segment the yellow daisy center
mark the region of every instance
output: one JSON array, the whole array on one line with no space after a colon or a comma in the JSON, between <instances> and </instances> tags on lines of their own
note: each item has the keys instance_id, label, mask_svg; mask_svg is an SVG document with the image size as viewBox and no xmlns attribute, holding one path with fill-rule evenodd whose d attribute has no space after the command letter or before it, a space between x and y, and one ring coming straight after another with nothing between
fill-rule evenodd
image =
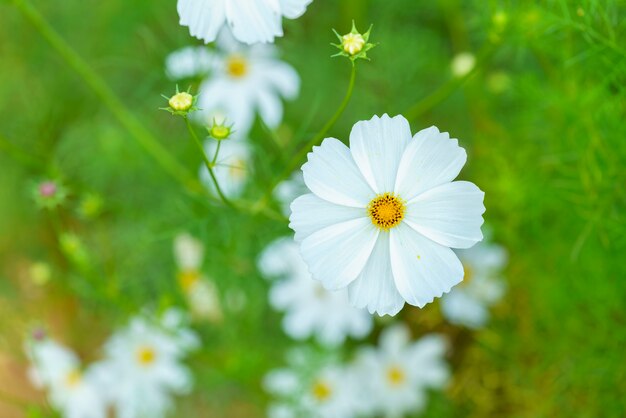
<instances>
[{"instance_id":1,"label":"yellow daisy center","mask_svg":"<svg viewBox=\"0 0 626 418\"><path fill-rule=\"evenodd\" d=\"M367 210L373 224L378 228L385 231L397 226L404 218L406 208L403 200L392 193L385 193L377 196L367 205Z\"/></svg>"},{"instance_id":2,"label":"yellow daisy center","mask_svg":"<svg viewBox=\"0 0 626 418\"><path fill-rule=\"evenodd\" d=\"M185 292L188 292L193 286L200 278L200 273L195 270L186 270L178 273L178 280L180 285Z\"/></svg>"},{"instance_id":3,"label":"yellow daisy center","mask_svg":"<svg viewBox=\"0 0 626 418\"><path fill-rule=\"evenodd\" d=\"M238 55L232 55L226 59L226 71L231 77L236 78L240 78L246 75L248 71L248 64L246 60L242 56Z\"/></svg>"},{"instance_id":4,"label":"yellow daisy center","mask_svg":"<svg viewBox=\"0 0 626 418\"><path fill-rule=\"evenodd\" d=\"M149 366L155 362L156 358L156 354L155 350L151 347L147 346L142 346L137 351L137 360L141 366Z\"/></svg>"},{"instance_id":5,"label":"yellow daisy center","mask_svg":"<svg viewBox=\"0 0 626 418\"><path fill-rule=\"evenodd\" d=\"M65 378L65 382L68 387L75 387L79 384L82 379L82 375L80 371L75 369L74 369L67 374Z\"/></svg>"},{"instance_id":6,"label":"yellow daisy center","mask_svg":"<svg viewBox=\"0 0 626 418\"><path fill-rule=\"evenodd\" d=\"M326 401L332 395L332 391L329 385L325 382L317 380L313 385L311 390L313 395L316 400L321 401Z\"/></svg>"},{"instance_id":7,"label":"yellow daisy center","mask_svg":"<svg viewBox=\"0 0 626 418\"><path fill-rule=\"evenodd\" d=\"M387 380L392 386L398 386L402 384L406 381L406 376L403 370L396 366L393 366L388 369L386 374Z\"/></svg>"}]
</instances>

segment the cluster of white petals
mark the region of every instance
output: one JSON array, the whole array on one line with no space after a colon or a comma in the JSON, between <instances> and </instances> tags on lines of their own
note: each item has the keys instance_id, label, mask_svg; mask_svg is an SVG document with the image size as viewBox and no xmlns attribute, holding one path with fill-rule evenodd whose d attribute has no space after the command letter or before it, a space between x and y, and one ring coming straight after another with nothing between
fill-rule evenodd
<instances>
[{"instance_id":1,"label":"cluster of white petals","mask_svg":"<svg viewBox=\"0 0 626 418\"><path fill-rule=\"evenodd\" d=\"M177 8L180 18L180 24L189 27L191 35L203 40L207 43L214 41L222 28L226 26L231 30L235 38L241 42L249 44L274 42L275 38L283 36L282 18L295 19L305 13L307 6L314 0L178 0Z\"/></svg>"}]
</instances>

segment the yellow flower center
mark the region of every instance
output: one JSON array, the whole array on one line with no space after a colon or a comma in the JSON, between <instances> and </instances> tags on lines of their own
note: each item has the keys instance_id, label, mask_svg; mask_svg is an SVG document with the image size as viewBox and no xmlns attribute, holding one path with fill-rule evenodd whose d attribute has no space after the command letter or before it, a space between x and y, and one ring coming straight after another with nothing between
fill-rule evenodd
<instances>
[{"instance_id":1,"label":"yellow flower center","mask_svg":"<svg viewBox=\"0 0 626 418\"><path fill-rule=\"evenodd\" d=\"M403 370L396 366L391 366L387 371L387 379L391 386L398 386L403 384L406 380L406 376Z\"/></svg>"},{"instance_id":2,"label":"yellow flower center","mask_svg":"<svg viewBox=\"0 0 626 418\"><path fill-rule=\"evenodd\" d=\"M351 54L349 55L354 55L359 53L362 49L366 42L361 34L348 33L342 37L342 46L345 52Z\"/></svg>"},{"instance_id":3,"label":"yellow flower center","mask_svg":"<svg viewBox=\"0 0 626 418\"><path fill-rule=\"evenodd\" d=\"M169 100L169 105L173 110L178 111L186 111L190 109L193 105L193 97L190 93L182 92L172 96Z\"/></svg>"},{"instance_id":4,"label":"yellow flower center","mask_svg":"<svg viewBox=\"0 0 626 418\"><path fill-rule=\"evenodd\" d=\"M368 205L367 210L373 224L378 228L385 231L397 226L404 218L406 208L405 207L404 201L392 193L386 193L376 196Z\"/></svg>"},{"instance_id":5,"label":"yellow flower center","mask_svg":"<svg viewBox=\"0 0 626 418\"><path fill-rule=\"evenodd\" d=\"M80 371L75 369L74 369L67 374L65 378L65 382L67 386L71 388L75 387L80 383L82 379L82 375Z\"/></svg>"},{"instance_id":6,"label":"yellow flower center","mask_svg":"<svg viewBox=\"0 0 626 418\"><path fill-rule=\"evenodd\" d=\"M318 380L314 384L311 390L313 395L315 399L322 402L327 400L332 395L332 391L330 387L327 383Z\"/></svg>"},{"instance_id":7,"label":"yellow flower center","mask_svg":"<svg viewBox=\"0 0 626 418\"><path fill-rule=\"evenodd\" d=\"M242 56L238 55L232 55L226 59L226 70L227 74L234 78L240 78L246 75L248 71L248 64L246 60Z\"/></svg>"},{"instance_id":8,"label":"yellow flower center","mask_svg":"<svg viewBox=\"0 0 626 418\"><path fill-rule=\"evenodd\" d=\"M466 265L462 268L464 268L464 275L462 284L465 285L469 284L472 280L474 276L473 270L468 266Z\"/></svg>"},{"instance_id":9,"label":"yellow flower center","mask_svg":"<svg viewBox=\"0 0 626 418\"><path fill-rule=\"evenodd\" d=\"M200 273L195 270L187 270L178 272L178 280L181 287L185 292L189 292L189 291L193 286L200 278Z\"/></svg>"},{"instance_id":10,"label":"yellow flower center","mask_svg":"<svg viewBox=\"0 0 626 418\"><path fill-rule=\"evenodd\" d=\"M154 363L156 358L156 354L155 350L151 347L147 346L143 346L137 350L137 359L140 365L145 366L149 366Z\"/></svg>"}]
</instances>

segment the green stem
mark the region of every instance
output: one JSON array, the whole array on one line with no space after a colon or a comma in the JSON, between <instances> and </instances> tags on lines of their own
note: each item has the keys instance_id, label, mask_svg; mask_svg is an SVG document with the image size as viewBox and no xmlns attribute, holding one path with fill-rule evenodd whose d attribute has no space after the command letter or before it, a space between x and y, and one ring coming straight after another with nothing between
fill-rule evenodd
<instances>
[{"instance_id":1,"label":"green stem","mask_svg":"<svg viewBox=\"0 0 626 418\"><path fill-rule=\"evenodd\" d=\"M461 77L453 78L429 95L425 97L410 107L409 109L402 113L408 120L414 120L446 99L465 83L470 78L480 70L485 63L495 51L495 47L493 44L489 44L482 49L479 53L475 67L468 73Z\"/></svg>"},{"instance_id":2,"label":"green stem","mask_svg":"<svg viewBox=\"0 0 626 418\"><path fill-rule=\"evenodd\" d=\"M45 20L37 10L32 6L28 0L11 0L28 21L32 24L65 61L83 80L109 109L117 119L128 131L135 140L145 149L164 170L183 185L186 189L197 193L203 189L196 179L192 177L182 165L172 157L169 153L129 110L125 105L106 84L103 79L92 70L89 66Z\"/></svg>"},{"instance_id":3,"label":"green stem","mask_svg":"<svg viewBox=\"0 0 626 418\"><path fill-rule=\"evenodd\" d=\"M198 148L201 154L202 158L216 189L216 191L221 200L229 207L234 208L234 206L226 197L223 193L220 187L217 179L214 172L214 164L208 158L205 151L203 146L200 140L187 117L184 118L186 125L191 137ZM218 142L218 148L219 146L219 140Z\"/></svg>"},{"instance_id":4,"label":"green stem","mask_svg":"<svg viewBox=\"0 0 626 418\"><path fill-rule=\"evenodd\" d=\"M220 140L219 139L217 146L213 159L211 163L212 166L214 167L216 164L219 153L221 146L222 141Z\"/></svg>"},{"instance_id":5,"label":"green stem","mask_svg":"<svg viewBox=\"0 0 626 418\"><path fill-rule=\"evenodd\" d=\"M356 65L353 63L347 91L340 105L336 111L317 134L310 139L290 161L281 173L272 183L262 198L256 202L256 207L263 208L269 199L273 191L277 185L291 175L294 170L300 165L312 147L318 144L335 124L345 110L351 99L354 89L356 77Z\"/></svg>"}]
</instances>

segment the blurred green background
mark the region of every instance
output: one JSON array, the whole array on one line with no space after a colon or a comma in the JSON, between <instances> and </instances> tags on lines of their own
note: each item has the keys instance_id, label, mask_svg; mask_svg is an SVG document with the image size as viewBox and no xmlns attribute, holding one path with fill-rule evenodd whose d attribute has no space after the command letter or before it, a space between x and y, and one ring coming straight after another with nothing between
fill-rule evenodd
<instances>
[{"instance_id":1,"label":"blurred green background","mask_svg":"<svg viewBox=\"0 0 626 418\"><path fill-rule=\"evenodd\" d=\"M348 108L330 134L346 141L352 124L376 114L406 114L414 132L432 124L449 133L468 149L469 161L461 177L476 182L486 193L486 218L494 240L509 249L508 293L487 329L472 334L442 326L436 303L421 310L407 306L399 316L417 331L439 330L453 337L453 383L445 393L433 397L424 415L440 417L626 417L624 351L626 347L626 266L622 259L626 244L626 3L619 1L544 1L540 2L372 0L315 0L301 19L285 22L286 35L276 43L303 78L300 99L286 105L286 118L276 133L287 149L313 135L330 116L344 92L351 67L345 59L332 58L333 28L346 33L353 18L362 29L373 22L371 62L359 62L356 92ZM183 304L171 250L172 238L183 230L201 238L207 247L206 269L223 295L241 289L247 298L245 309L229 314L221 326L199 325L205 347L192 360L196 381L194 395L181 400L177 416L263 417L265 397L258 382L266 371L281 364L283 351L291 345L266 301L267 284L255 269L256 256L270 240L289 233L286 224L208 204L204 199L192 198L139 146L126 129L9 0L0 1L0 365L0 416L23 417L23 401L42 404L24 378L23 335L33 322L43 321L87 360L97 358L100 344L112 329L142 307ZM198 44L178 22L175 2L149 0L92 2L32 0L40 12L179 162L194 176L201 162L180 120L157 110L175 87L164 75L164 57L182 46ZM271 145L267 132L258 125L251 136L256 150L254 171L245 199L258 199L289 157ZM68 206L55 215L37 209L30 195L34 183L51 176L62 178L71 193ZM87 264L76 263L58 243L59 233L73 232L85 248ZM471 76L458 80L451 73L452 58L463 51L479 57ZM43 286L32 283L28 267L38 260L52 265L52 280ZM84 211L85 198L94 194L102 198L101 212Z\"/></svg>"}]
</instances>

